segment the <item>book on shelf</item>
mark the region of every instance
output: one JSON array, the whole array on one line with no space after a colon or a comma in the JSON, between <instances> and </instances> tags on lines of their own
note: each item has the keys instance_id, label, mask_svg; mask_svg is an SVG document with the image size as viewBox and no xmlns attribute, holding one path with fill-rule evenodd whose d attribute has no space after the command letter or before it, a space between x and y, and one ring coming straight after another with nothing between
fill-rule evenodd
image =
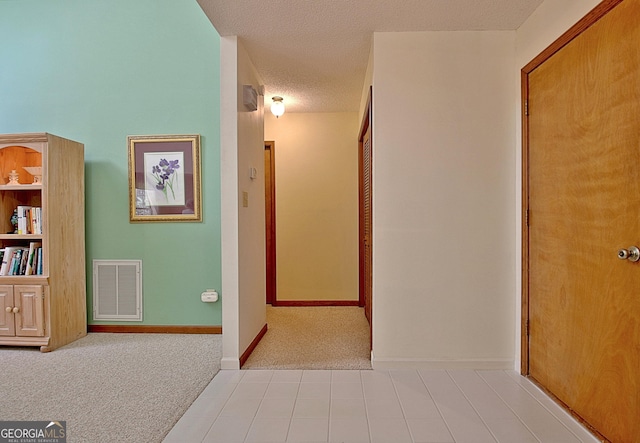
<instances>
[{"instance_id":1,"label":"book on shelf","mask_svg":"<svg viewBox=\"0 0 640 443\"><path fill-rule=\"evenodd\" d=\"M43 274L42 259L42 247L38 247L40 248L37 248L37 266L36 271L37 269L36 275L41 275Z\"/></svg>"},{"instance_id":2,"label":"book on shelf","mask_svg":"<svg viewBox=\"0 0 640 443\"><path fill-rule=\"evenodd\" d=\"M17 227L19 235L24 234L28 234L28 227L31 223L27 223L28 212L31 210L31 206L22 205L18 205L16 209L17 209L18 224Z\"/></svg>"},{"instance_id":3,"label":"book on shelf","mask_svg":"<svg viewBox=\"0 0 640 443\"><path fill-rule=\"evenodd\" d=\"M41 216L42 208L40 207L33 207L30 212L31 224L31 232L34 234L42 234Z\"/></svg>"},{"instance_id":4,"label":"book on shelf","mask_svg":"<svg viewBox=\"0 0 640 443\"><path fill-rule=\"evenodd\" d=\"M0 275L9 275L10 267L13 260L15 254L18 249L22 249L19 247L7 246L4 253L0 267Z\"/></svg>"},{"instance_id":5,"label":"book on shelf","mask_svg":"<svg viewBox=\"0 0 640 443\"><path fill-rule=\"evenodd\" d=\"M17 234L42 234L41 219L41 207L37 207L25 205L19 205L16 207L17 219Z\"/></svg>"},{"instance_id":6,"label":"book on shelf","mask_svg":"<svg viewBox=\"0 0 640 443\"><path fill-rule=\"evenodd\" d=\"M19 275L19 270L23 251L22 247L19 247L15 252L12 257L9 270L8 275Z\"/></svg>"},{"instance_id":7,"label":"book on shelf","mask_svg":"<svg viewBox=\"0 0 640 443\"><path fill-rule=\"evenodd\" d=\"M41 263L42 257L42 242L30 242L29 247L23 246L8 246L0 250L1 263L0 268L0 275L8 276L21 275L42 275L42 267Z\"/></svg>"},{"instance_id":8,"label":"book on shelf","mask_svg":"<svg viewBox=\"0 0 640 443\"><path fill-rule=\"evenodd\" d=\"M37 268L37 259L38 249L41 248L41 242L30 242L29 247L28 254L25 271L24 275L34 275Z\"/></svg>"},{"instance_id":9,"label":"book on shelf","mask_svg":"<svg viewBox=\"0 0 640 443\"><path fill-rule=\"evenodd\" d=\"M20 275L20 265L22 262L22 257L24 252L24 248L19 248L13 256L11 260L11 271L10 275Z\"/></svg>"}]
</instances>

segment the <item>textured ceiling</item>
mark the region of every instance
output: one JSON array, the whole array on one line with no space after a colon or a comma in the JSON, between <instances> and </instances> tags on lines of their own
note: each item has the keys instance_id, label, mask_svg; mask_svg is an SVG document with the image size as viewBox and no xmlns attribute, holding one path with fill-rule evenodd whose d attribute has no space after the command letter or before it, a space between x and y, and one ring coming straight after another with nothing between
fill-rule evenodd
<instances>
[{"instance_id":1,"label":"textured ceiling","mask_svg":"<svg viewBox=\"0 0 640 443\"><path fill-rule=\"evenodd\" d=\"M358 110L373 32L378 31L384 32L456 30L514 30L535 10L542 0L225 0L198 0L199 4L221 36L238 35L265 84L265 103L269 104L273 95L283 95L287 112L337 112Z\"/></svg>"}]
</instances>

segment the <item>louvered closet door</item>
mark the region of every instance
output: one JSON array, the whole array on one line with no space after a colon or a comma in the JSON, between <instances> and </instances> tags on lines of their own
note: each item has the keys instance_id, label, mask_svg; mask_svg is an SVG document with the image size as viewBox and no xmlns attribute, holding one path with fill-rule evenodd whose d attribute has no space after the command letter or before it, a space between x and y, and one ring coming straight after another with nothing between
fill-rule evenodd
<instances>
[{"instance_id":1,"label":"louvered closet door","mask_svg":"<svg viewBox=\"0 0 640 443\"><path fill-rule=\"evenodd\" d=\"M364 287L365 315L371 324L372 305L371 301L372 283L372 249L371 242L372 234L371 230L372 226L372 209L371 202L372 198L371 193L372 188L371 177L371 148L370 127L365 134L363 141L363 193L364 197L363 201L364 213Z\"/></svg>"}]
</instances>

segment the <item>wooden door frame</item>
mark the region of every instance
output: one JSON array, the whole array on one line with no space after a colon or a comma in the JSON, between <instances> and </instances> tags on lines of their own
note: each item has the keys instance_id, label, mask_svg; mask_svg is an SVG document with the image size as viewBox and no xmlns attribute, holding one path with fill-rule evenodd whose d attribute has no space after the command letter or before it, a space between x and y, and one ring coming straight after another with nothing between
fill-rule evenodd
<instances>
[{"instance_id":1,"label":"wooden door frame","mask_svg":"<svg viewBox=\"0 0 640 443\"><path fill-rule=\"evenodd\" d=\"M529 375L529 252L529 166L528 162L529 152L529 130L528 119L529 75L557 52L608 13L624 0L604 0L538 55L521 70L521 101L522 135L522 261L522 281L521 320L521 364L520 369L522 375Z\"/></svg>"},{"instance_id":2,"label":"wooden door frame","mask_svg":"<svg viewBox=\"0 0 640 443\"><path fill-rule=\"evenodd\" d=\"M359 246L359 307L365 307L365 285L369 283L365 280L365 252L364 235L365 229L364 206L364 147L363 138L372 125L372 87L370 87L358 137L358 168L359 222L358 242ZM370 331L370 345L372 345L372 327L373 319L371 314L369 319ZM372 134L369 135L370 144L370 155L372 158L372 151L373 147ZM372 307L373 301L372 292L370 288L371 298L370 303ZM370 198L372 198L373 187L371 185ZM372 245L370 244L370 248L372 252Z\"/></svg>"},{"instance_id":3,"label":"wooden door frame","mask_svg":"<svg viewBox=\"0 0 640 443\"><path fill-rule=\"evenodd\" d=\"M269 166L270 180L269 187L265 181L265 210L271 214L270 220L270 224L265 220L265 238L266 260L266 304L276 305L277 299L277 283L276 260L276 200L275 177L275 141L264 141L264 149L270 151L270 162ZM271 241L267 241L270 235ZM267 198L267 193L270 198Z\"/></svg>"}]
</instances>

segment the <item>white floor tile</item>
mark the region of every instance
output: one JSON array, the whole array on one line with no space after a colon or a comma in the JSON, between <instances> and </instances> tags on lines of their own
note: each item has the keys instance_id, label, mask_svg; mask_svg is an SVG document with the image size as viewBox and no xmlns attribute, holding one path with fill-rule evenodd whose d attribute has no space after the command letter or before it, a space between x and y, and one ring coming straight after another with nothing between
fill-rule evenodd
<instances>
[{"instance_id":1,"label":"white floor tile","mask_svg":"<svg viewBox=\"0 0 640 443\"><path fill-rule=\"evenodd\" d=\"M293 415L294 418L329 418L329 413L330 403L329 399L319 399L297 398Z\"/></svg>"},{"instance_id":2,"label":"white floor tile","mask_svg":"<svg viewBox=\"0 0 640 443\"><path fill-rule=\"evenodd\" d=\"M299 398L320 399L324 399L328 400L330 398L331 388L331 384L327 382L310 382L306 383L302 382L300 385L297 396Z\"/></svg>"},{"instance_id":3,"label":"white floor tile","mask_svg":"<svg viewBox=\"0 0 640 443\"><path fill-rule=\"evenodd\" d=\"M213 421L221 412L226 404L227 399L223 397L209 398L200 396L192 403L191 407L187 410L183 416L183 418L190 415L196 415L199 417L207 418Z\"/></svg>"},{"instance_id":4,"label":"white floor tile","mask_svg":"<svg viewBox=\"0 0 640 443\"><path fill-rule=\"evenodd\" d=\"M410 419L440 418L441 416L434 401L425 389L422 391L412 391L407 388L400 388L398 391L398 395L405 418Z\"/></svg>"},{"instance_id":5,"label":"white floor tile","mask_svg":"<svg viewBox=\"0 0 640 443\"><path fill-rule=\"evenodd\" d=\"M219 416L242 418L254 418L262 400L258 398L246 398L234 399L232 398L226 403Z\"/></svg>"},{"instance_id":6,"label":"white floor tile","mask_svg":"<svg viewBox=\"0 0 640 443\"><path fill-rule=\"evenodd\" d=\"M379 419L396 418L404 418L404 416L398 400L373 400L365 399L368 419L371 421Z\"/></svg>"},{"instance_id":7,"label":"white floor tile","mask_svg":"<svg viewBox=\"0 0 640 443\"><path fill-rule=\"evenodd\" d=\"M363 391L365 399L384 401L392 401L397 398L397 394L394 386L390 379L389 380L383 381L379 383L371 382L363 382Z\"/></svg>"},{"instance_id":8,"label":"white floor tile","mask_svg":"<svg viewBox=\"0 0 640 443\"><path fill-rule=\"evenodd\" d=\"M408 429L406 421L402 419L382 418L384 419L377 419L369 422L371 438L371 443L387 443L391 442L396 443L412 443L412 439Z\"/></svg>"},{"instance_id":9,"label":"white floor tile","mask_svg":"<svg viewBox=\"0 0 640 443\"><path fill-rule=\"evenodd\" d=\"M296 399L294 398L264 398L257 412L256 418L285 418L289 419L293 416L293 411Z\"/></svg>"},{"instance_id":10,"label":"white floor tile","mask_svg":"<svg viewBox=\"0 0 640 443\"><path fill-rule=\"evenodd\" d=\"M311 382L318 382L331 383L331 370L304 370L303 372L301 381L304 383Z\"/></svg>"},{"instance_id":11,"label":"white floor tile","mask_svg":"<svg viewBox=\"0 0 640 443\"><path fill-rule=\"evenodd\" d=\"M246 438L245 442L260 442L267 443L286 442L290 419L266 419L256 418L253 423Z\"/></svg>"},{"instance_id":12,"label":"white floor tile","mask_svg":"<svg viewBox=\"0 0 640 443\"><path fill-rule=\"evenodd\" d=\"M273 375L275 371L271 370L251 370L249 371L245 371L245 374L242 379L240 383L270 382Z\"/></svg>"},{"instance_id":13,"label":"white floor tile","mask_svg":"<svg viewBox=\"0 0 640 443\"><path fill-rule=\"evenodd\" d=\"M362 371L354 370L332 370L332 376L331 383L361 383L362 379L360 373Z\"/></svg>"},{"instance_id":14,"label":"white floor tile","mask_svg":"<svg viewBox=\"0 0 640 443\"><path fill-rule=\"evenodd\" d=\"M227 443L244 442L246 436L252 422L252 418L224 417L219 417L213 424L213 425L202 442L209 443ZM184 440L184 442L191 441L196 441L194 440Z\"/></svg>"},{"instance_id":15,"label":"white floor tile","mask_svg":"<svg viewBox=\"0 0 640 443\"><path fill-rule=\"evenodd\" d=\"M298 396L298 392L300 384L299 383L283 382L273 382L269 384L264 396L266 398L294 398L294 399Z\"/></svg>"},{"instance_id":16,"label":"white floor tile","mask_svg":"<svg viewBox=\"0 0 640 443\"><path fill-rule=\"evenodd\" d=\"M343 399L337 398L339 399L332 399L331 401L330 414L331 418L341 418L345 419L352 418L366 418L367 416L364 399Z\"/></svg>"},{"instance_id":17,"label":"white floor tile","mask_svg":"<svg viewBox=\"0 0 640 443\"><path fill-rule=\"evenodd\" d=\"M297 383L301 381L303 372L302 370L277 370L272 374L271 382L292 382Z\"/></svg>"},{"instance_id":18,"label":"white floor tile","mask_svg":"<svg viewBox=\"0 0 640 443\"><path fill-rule=\"evenodd\" d=\"M305 442L305 443L328 442L329 419L313 418L295 418L291 421L287 440L288 442L295 443Z\"/></svg>"},{"instance_id":19,"label":"white floor tile","mask_svg":"<svg viewBox=\"0 0 640 443\"><path fill-rule=\"evenodd\" d=\"M538 440L534 436L524 425L521 421L516 418L494 418L485 420L486 425L497 439L499 443L511 443L515 442L522 443L538 443Z\"/></svg>"},{"instance_id":20,"label":"white floor tile","mask_svg":"<svg viewBox=\"0 0 640 443\"><path fill-rule=\"evenodd\" d=\"M553 419L539 420L533 420L527 421L527 425L532 432L537 438L546 443L580 443L580 440L561 423L554 417Z\"/></svg>"},{"instance_id":21,"label":"white floor tile","mask_svg":"<svg viewBox=\"0 0 640 443\"><path fill-rule=\"evenodd\" d=\"M515 414L484 380L474 371L448 371L451 377L467 399L473 406L481 417L486 420L494 418L515 419Z\"/></svg>"},{"instance_id":22,"label":"white floor tile","mask_svg":"<svg viewBox=\"0 0 640 443\"><path fill-rule=\"evenodd\" d=\"M329 442L350 442L354 443L358 442L365 443L369 443L370 441L367 419L361 418L359 419L356 418L352 419L331 419L329 425Z\"/></svg>"},{"instance_id":23,"label":"white floor tile","mask_svg":"<svg viewBox=\"0 0 640 443\"><path fill-rule=\"evenodd\" d=\"M237 385L230 398L232 399L253 398L263 398L269 384L264 382L242 382Z\"/></svg>"},{"instance_id":24,"label":"white floor tile","mask_svg":"<svg viewBox=\"0 0 640 443\"><path fill-rule=\"evenodd\" d=\"M169 443L200 442L205 438L215 420L195 413L187 414L189 411L183 416L167 435L162 442Z\"/></svg>"},{"instance_id":25,"label":"white floor tile","mask_svg":"<svg viewBox=\"0 0 640 443\"><path fill-rule=\"evenodd\" d=\"M215 376L211 383L212 384L223 383L221 384L232 383L239 383L247 371L235 370L220 370Z\"/></svg>"},{"instance_id":26,"label":"white floor tile","mask_svg":"<svg viewBox=\"0 0 640 443\"><path fill-rule=\"evenodd\" d=\"M426 443L597 443L597 439L533 384L513 371L454 371L432 370L379 371L294 370L286 371L237 371L225 370L219 372L165 438L164 443L219 443L243 443L248 442L295 443L337 442L344 443L401 442Z\"/></svg>"},{"instance_id":27,"label":"white floor tile","mask_svg":"<svg viewBox=\"0 0 640 443\"><path fill-rule=\"evenodd\" d=\"M451 419L445 417L445 421L453 436L456 443L496 443L495 439L480 419L461 419L457 418Z\"/></svg>"},{"instance_id":28,"label":"white floor tile","mask_svg":"<svg viewBox=\"0 0 640 443\"><path fill-rule=\"evenodd\" d=\"M453 443L454 441L444 421L440 418L430 418L428 419L407 419L407 423L414 442L417 443Z\"/></svg>"},{"instance_id":29,"label":"white floor tile","mask_svg":"<svg viewBox=\"0 0 640 443\"><path fill-rule=\"evenodd\" d=\"M361 383L353 383L335 382L331 382L331 399L340 398L364 398L363 388Z\"/></svg>"},{"instance_id":30,"label":"white floor tile","mask_svg":"<svg viewBox=\"0 0 640 443\"><path fill-rule=\"evenodd\" d=\"M214 398L221 398L219 397L229 398L231 394L235 389L237 385L236 383L219 383L221 382L215 383L211 382L202 392L199 397Z\"/></svg>"}]
</instances>

